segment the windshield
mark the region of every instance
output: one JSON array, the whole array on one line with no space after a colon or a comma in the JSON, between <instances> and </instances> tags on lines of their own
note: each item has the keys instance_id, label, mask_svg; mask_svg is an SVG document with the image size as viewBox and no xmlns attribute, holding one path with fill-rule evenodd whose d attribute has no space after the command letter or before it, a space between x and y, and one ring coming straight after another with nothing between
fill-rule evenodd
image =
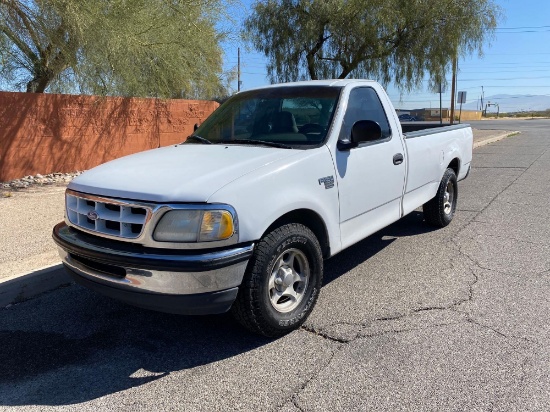
<instances>
[{"instance_id":1,"label":"windshield","mask_svg":"<svg viewBox=\"0 0 550 412\"><path fill-rule=\"evenodd\" d=\"M193 133L200 138L187 139L189 143L201 143L200 137L213 143L236 144L256 144L264 142L289 146L293 148L304 148L318 146L324 142L342 88L323 86L300 86L288 87L277 87L238 93L221 106Z\"/></svg>"}]
</instances>

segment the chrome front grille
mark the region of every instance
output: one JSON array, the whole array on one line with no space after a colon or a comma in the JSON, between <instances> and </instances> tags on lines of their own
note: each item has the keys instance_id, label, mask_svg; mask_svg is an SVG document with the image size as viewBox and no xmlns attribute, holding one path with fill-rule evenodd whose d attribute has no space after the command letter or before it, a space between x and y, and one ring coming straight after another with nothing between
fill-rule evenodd
<instances>
[{"instance_id":1,"label":"chrome front grille","mask_svg":"<svg viewBox=\"0 0 550 412\"><path fill-rule=\"evenodd\" d=\"M133 239L138 238L142 233L146 223L150 218L152 213L151 209L143 206L117 200L113 199L109 199L67 191L66 196L66 206L67 218L72 224L85 230L122 238Z\"/></svg>"}]
</instances>

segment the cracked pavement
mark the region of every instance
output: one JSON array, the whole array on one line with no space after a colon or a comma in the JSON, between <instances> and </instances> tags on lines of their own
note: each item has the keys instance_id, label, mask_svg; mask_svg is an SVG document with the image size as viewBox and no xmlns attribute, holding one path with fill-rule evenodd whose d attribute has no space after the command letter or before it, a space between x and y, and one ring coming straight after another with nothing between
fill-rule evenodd
<instances>
[{"instance_id":1,"label":"cracked pavement","mask_svg":"<svg viewBox=\"0 0 550 412\"><path fill-rule=\"evenodd\" d=\"M248 335L227 316L187 317L155 313L123 305L74 285L57 290L3 310L0 319L0 363L5 371L0 376L0 409L46 410L153 410L400 411L550 411L550 224L543 212L550 199L550 120L516 122L513 127L500 122L508 130L522 130L522 134L474 150L474 167L469 178L459 184L458 211L451 225L436 231L424 224L419 210L325 262L325 284L314 312L301 329L276 341Z\"/></svg>"}]
</instances>

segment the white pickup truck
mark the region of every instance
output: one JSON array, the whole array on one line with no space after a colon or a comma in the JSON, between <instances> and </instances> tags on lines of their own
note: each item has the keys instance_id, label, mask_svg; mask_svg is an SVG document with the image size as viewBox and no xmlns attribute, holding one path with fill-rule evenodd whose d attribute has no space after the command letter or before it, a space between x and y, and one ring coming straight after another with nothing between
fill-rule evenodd
<instances>
[{"instance_id":1,"label":"white pickup truck","mask_svg":"<svg viewBox=\"0 0 550 412\"><path fill-rule=\"evenodd\" d=\"M405 133L386 93L377 82L364 80L336 80L301 82L269 86L239 93L220 106L184 143L127 156L96 167L73 180L66 191L66 218L52 232L65 266L77 282L106 295L140 307L181 314L208 314L232 311L238 321L252 331L271 337L283 335L302 324L316 303L323 282L323 261L422 206L426 223L442 227L452 222L457 200L457 182L468 176L472 154L473 132L468 125L436 127Z\"/></svg>"}]
</instances>

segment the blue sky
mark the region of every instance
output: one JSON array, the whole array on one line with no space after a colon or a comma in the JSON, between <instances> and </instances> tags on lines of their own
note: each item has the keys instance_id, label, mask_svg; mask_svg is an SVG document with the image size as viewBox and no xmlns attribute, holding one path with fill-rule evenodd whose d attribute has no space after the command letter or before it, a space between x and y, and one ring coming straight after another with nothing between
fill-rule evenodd
<instances>
[{"instance_id":1,"label":"blue sky","mask_svg":"<svg viewBox=\"0 0 550 412\"><path fill-rule=\"evenodd\" d=\"M550 0L498 0L495 2L502 7L504 16L496 32L495 37L484 49L484 57L473 56L459 61L458 90L467 92L467 104L478 101L483 89L485 97L504 94L513 95L550 95ZM261 54L246 49L246 45L235 42L225 44L225 68L229 69L237 65L237 48L241 46L241 77L243 90L263 85L269 84L265 71L266 58ZM395 106L403 108L439 107L439 95L430 93L425 90L419 90L400 98L399 92L390 85L387 90ZM234 14L241 22L250 10L250 5L255 2L251 0L241 0L242 4L234 9ZM450 89L443 96L443 107L450 107Z\"/></svg>"}]
</instances>

